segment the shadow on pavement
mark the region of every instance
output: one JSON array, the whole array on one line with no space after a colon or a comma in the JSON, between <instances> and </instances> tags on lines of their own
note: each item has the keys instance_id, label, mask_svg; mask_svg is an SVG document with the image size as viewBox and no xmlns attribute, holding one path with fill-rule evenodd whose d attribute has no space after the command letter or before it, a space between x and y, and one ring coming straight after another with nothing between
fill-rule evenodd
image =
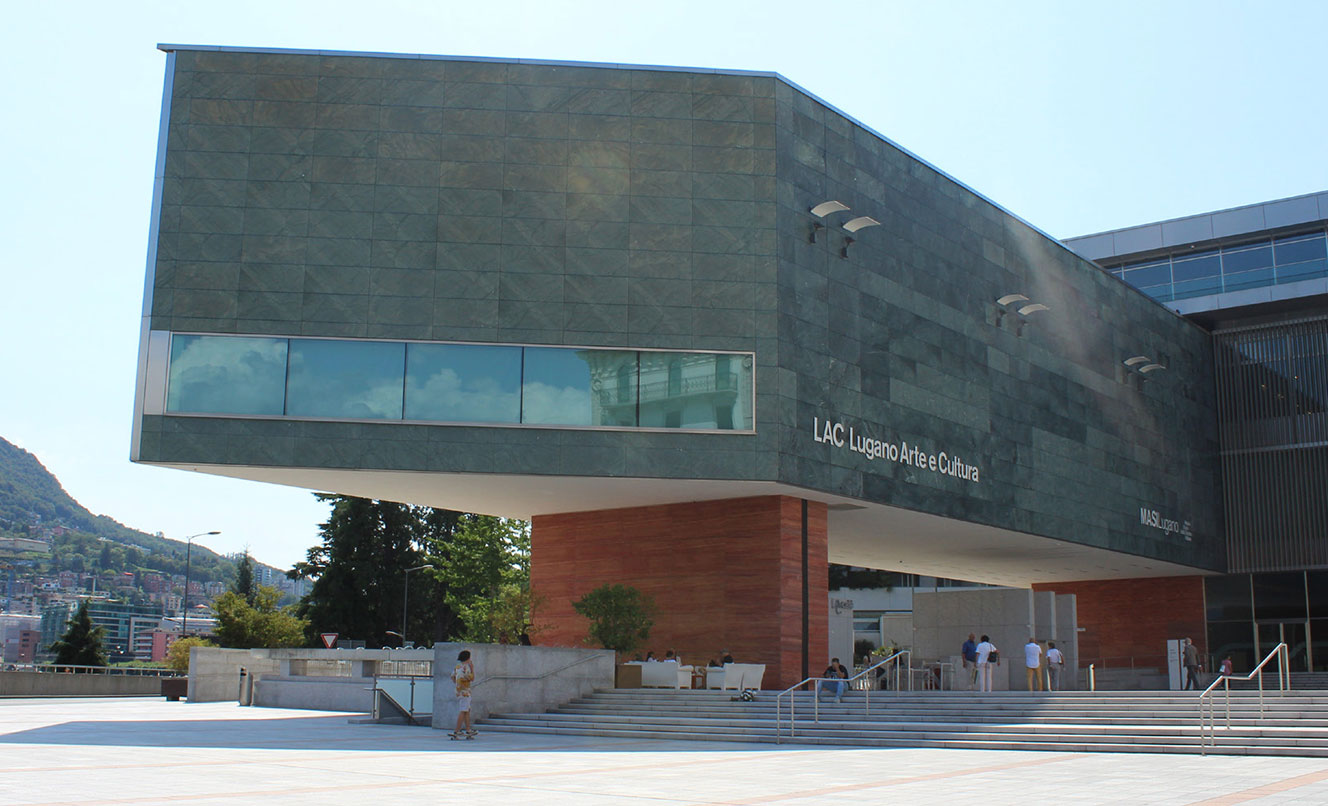
<instances>
[{"instance_id":1,"label":"shadow on pavement","mask_svg":"<svg viewBox=\"0 0 1328 806\"><path fill-rule=\"evenodd\" d=\"M31 744L75 746L319 750L399 752L453 750L486 750L496 752L705 752L812 749L791 744L780 746L719 742L688 742L599 737L581 737L485 732L481 723L481 737L476 741L451 742L445 731L416 727L348 723L348 719L361 715L339 714L327 716L267 719L217 720L71 721L0 735L0 745Z\"/></svg>"}]
</instances>

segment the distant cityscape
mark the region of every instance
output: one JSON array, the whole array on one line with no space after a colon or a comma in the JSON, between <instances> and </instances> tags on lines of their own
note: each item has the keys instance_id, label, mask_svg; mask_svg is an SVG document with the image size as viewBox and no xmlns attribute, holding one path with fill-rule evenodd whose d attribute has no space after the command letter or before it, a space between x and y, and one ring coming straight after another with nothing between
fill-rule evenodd
<instances>
[{"instance_id":1,"label":"distant cityscape","mask_svg":"<svg viewBox=\"0 0 1328 806\"><path fill-rule=\"evenodd\" d=\"M103 645L110 663L162 662L171 643L183 635L186 576L188 580L188 634L210 636L216 626L210 603L231 586L241 554L220 555L195 542L190 550L183 541L129 529L104 516L94 516L66 494L55 478L30 454L0 439L0 664L7 666L46 662L54 657L49 647L65 633L69 618L85 600L93 623L104 630ZM282 604L292 603L307 593L309 581L288 579L282 570L253 560L253 582L279 590Z\"/></svg>"}]
</instances>

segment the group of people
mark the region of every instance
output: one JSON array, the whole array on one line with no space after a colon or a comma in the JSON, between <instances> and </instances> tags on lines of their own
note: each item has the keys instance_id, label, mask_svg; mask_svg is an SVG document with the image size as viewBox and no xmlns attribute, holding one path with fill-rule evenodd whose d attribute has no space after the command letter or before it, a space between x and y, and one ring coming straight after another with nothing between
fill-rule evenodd
<instances>
[{"instance_id":1,"label":"group of people","mask_svg":"<svg viewBox=\"0 0 1328 806\"><path fill-rule=\"evenodd\" d=\"M979 642L971 632L961 649L966 678L970 690L992 692L993 667L999 665L1001 660L999 651L987 635L982 635ZM1042 691L1044 687L1043 669L1044 653L1042 646L1032 636L1023 648L1028 691ZM1064 653L1049 640L1045 654L1045 665L1048 679L1046 683L1048 690L1056 691L1061 689L1061 676L1065 663Z\"/></svg>"}]
</instances>

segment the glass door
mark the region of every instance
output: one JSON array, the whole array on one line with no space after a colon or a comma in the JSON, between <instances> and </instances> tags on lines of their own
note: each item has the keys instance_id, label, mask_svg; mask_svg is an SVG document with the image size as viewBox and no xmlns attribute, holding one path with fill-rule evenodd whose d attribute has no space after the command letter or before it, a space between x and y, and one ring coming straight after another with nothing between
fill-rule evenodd
<instances>
[{"instance_id":1,"label":"glass door","mask_svg":"<svg viewBox=\"0 0 1328 806\"><path fill-rule=\"evenodd\" d=\"M1309 637L1308 621L1259 621L1257 625L1256 663L1261 660L1280 642L1288 645L1291 672L1305 672L1310 670ZM1276 673L1274 661L1265 667L1265 671Z\"/></svg>"}]
</instances>

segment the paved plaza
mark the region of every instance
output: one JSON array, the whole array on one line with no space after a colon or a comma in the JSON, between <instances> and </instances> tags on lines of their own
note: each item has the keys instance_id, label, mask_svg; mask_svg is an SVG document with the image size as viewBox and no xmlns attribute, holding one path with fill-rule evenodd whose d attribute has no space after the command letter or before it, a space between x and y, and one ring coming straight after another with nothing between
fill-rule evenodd
<instances>
[{"instance_id":1,"label":"paved plaza","mask_svg":"<svg viewBox=\"0 0 1328 806\"><path fill-rule=\"evenodd\" d=\"M486 733L474 741L450 741L445 733L431 729L351 724L346 714L239 707L233 703L193 704L147 699L0 700L0 803L8 806L126 804L384 804L761 804L860 803L1231 804L1328 804L1328 759L916 749L866 749L628 740Z\"/></svg>"}]
</instances>

